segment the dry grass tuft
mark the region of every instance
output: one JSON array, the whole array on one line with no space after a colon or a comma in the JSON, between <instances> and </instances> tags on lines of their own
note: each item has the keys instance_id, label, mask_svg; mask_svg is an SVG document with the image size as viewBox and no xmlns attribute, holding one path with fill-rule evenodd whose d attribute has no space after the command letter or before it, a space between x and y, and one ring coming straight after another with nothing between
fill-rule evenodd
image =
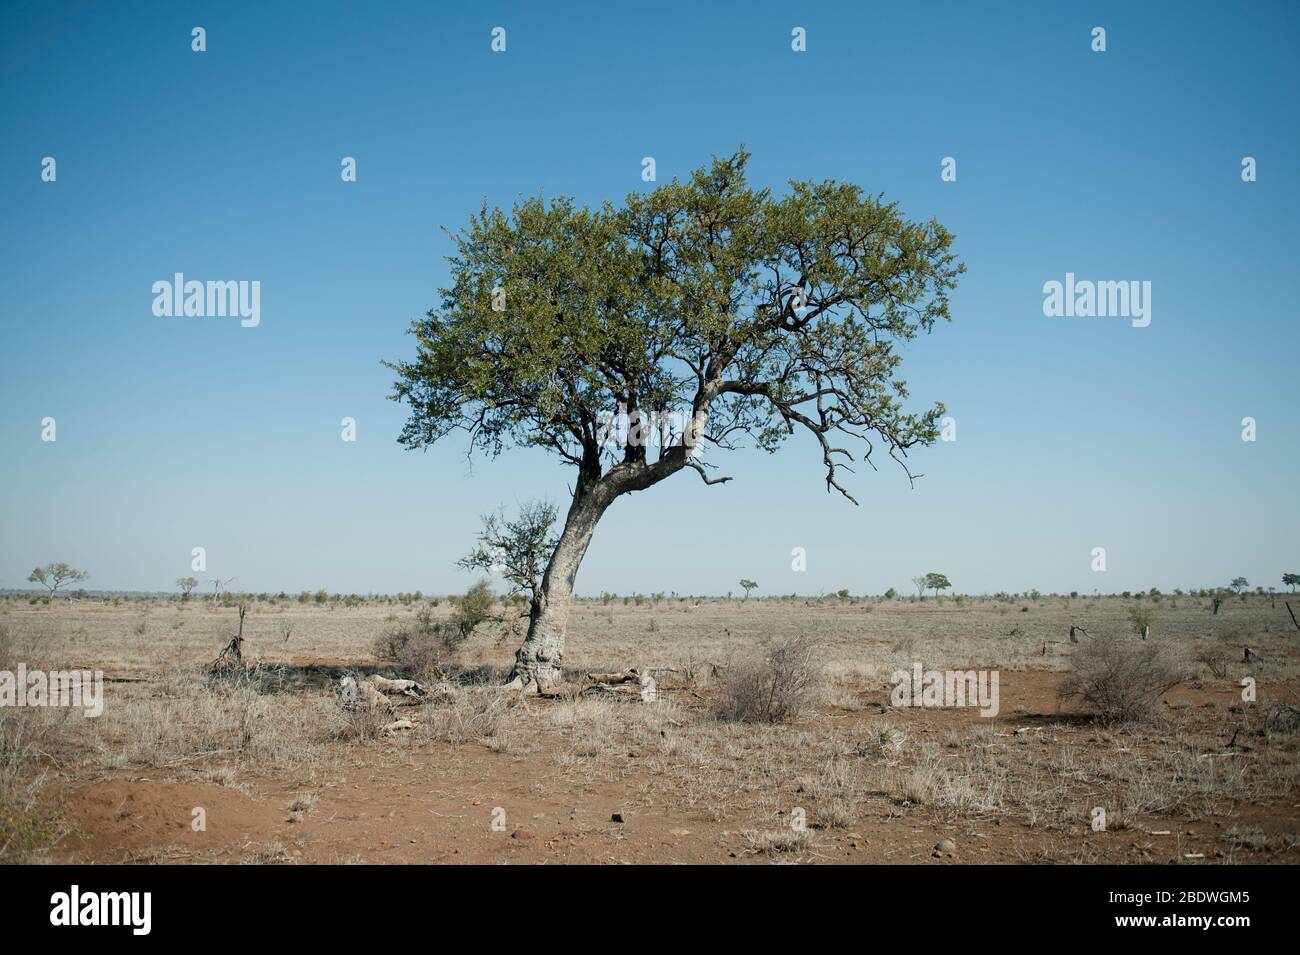
<instances>
[{"instance_id":1,"label":"dry grass tuft","mask_svg":"<svg viewBox=\"0 0 1300 955\"><path fill-rule=\"evenodd\" d=\"M821 668L814 660L814 643L804 635L776 644L761 655L735 664L723 673L721 684L722 693L714 708L714 714L719 721L750 723L783 723L793 721L809 709L820 686Z\"/></svg>"}]
</instances>

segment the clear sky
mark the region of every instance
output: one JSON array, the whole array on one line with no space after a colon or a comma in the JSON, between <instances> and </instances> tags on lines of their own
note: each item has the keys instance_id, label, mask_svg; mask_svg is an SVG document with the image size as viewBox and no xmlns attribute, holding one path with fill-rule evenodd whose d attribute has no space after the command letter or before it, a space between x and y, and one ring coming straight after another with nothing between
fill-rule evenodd
<instances>
[{"instance_id":1,"label":"clear sky","mask_svg":"<svg viewBox=\"0 0 1300 955\"><path fill-rule=\"evenodd\" d=\"M447 279L448 238L479 205L540 193L594 203L643 190L641 158L654 156L660 183L746 144L753 181L780 189L788 179L845 178L951 228L968 271L952 299L953 322L908 346L903 370L918 406L942 399L957 422L957 440L914 453L915 488L893 464L849 477L860 508L826 492L817 448L799 436L778 453L709 454L735 481L708 488L689 470L607 513L577 581L579 591L721 593L752 576L763 593L906 590L911 575L941 570L959 591L1085 591L1223 584L1236 574L1268 587L1299 566L1296 280L1300 202L1300 5L1292 3L531 3L14 3L0 5L0 321L0 587L21 587L33 564L62 559L89 571L97 589L166 589L189 572L192 547L206 547L208 572L246 590L456 591L471 579L453 563L470 548L479 513L539 496L566 506L570 473L558 459L522 451L468 465L462 438L421 454L395 444L404 417L380 361L414 354L405 329ZM260 281L261 325L242 329L237 319L154 316L152 285L178 272L195 279ZM1082 279L1151 281L1151 322L1043 315L1043 285L1070 272ZM356 157L357 182L341 181L342 157ZM357 419L357 441L340 440L342 417ZM192 27L206 28L207 52L191 51ZM940 181L943 157L957 159L957 181ZM791 571L791 548L806 548L807 571ZM791 50L792 28L806 28L807 52ZM1107 548L1107 572L1090 570L1096 546ZM1245 156L1257 159L1257 182L1242 182ZM1106 28L1106 52L1092 52L1093 27ZM506 28L506 52L490 50L495 26ZM1245 416L1257 419L1257 441L1241 440ZM41 441L43 418L55 418L57 441ZM56 159L56 181L41 181L45 156Z\"/></svg>"}]
</instances>

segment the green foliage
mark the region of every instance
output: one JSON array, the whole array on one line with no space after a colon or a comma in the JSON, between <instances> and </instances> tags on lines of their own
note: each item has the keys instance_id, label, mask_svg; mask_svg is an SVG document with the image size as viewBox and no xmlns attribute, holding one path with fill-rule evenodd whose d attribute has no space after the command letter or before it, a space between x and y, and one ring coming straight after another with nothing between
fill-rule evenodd
<instances>
[{"instance_id":1,"label":"green foliage","mask_svg":"<svg viewBox=\"0 0 1300 955\"><path fill-rule=\"evenodd\" d=\"M507 520L503 510L484 516L477 544L470 554L457 563L463 568L498 572L511 585L510 596L525 590L534 598L540 593L545 569L558 540L552 531L557 515L555 506L549 502L535 501L522 505L517 519Z\"/></svg>"},{"instance_id":2,"label":"green foliage","mask_svg":"<svg viewBox=\"0 0 1300 955\"><path fill-rule=\"evenodd\" d=\"M746 434L763 449L774 450L798 424L815 434L822 448L827 484L850 496L837 481L837 468L855 457L827 437L837 431L856 438L878 437L899 463L906 448L935 440L942 404L916 415L905 411L896 346L950 318L948 296L963 268L950 250L954 238L939 222L911 223L891 204L846 182L793 182L781 198L746 183L744 149L688 177L595 209L578 208L571 199L524 198L508 212L485 205L454 238L450 287L441 290L441 306L412 324L417 356L388 364L398 375L391 397L410 406L400 440L408 448L426 447L458 428L469 433L471 449L494 455L513 444L547 448L580 468L584 482L598 481L607 467L623 480L617 493L643 488L687 467L706 473L687 453L687 442L725 435L724 445ZM621 405L631 414L691 412L691 435L649 462L644 446L622 448L602 439L602 419Z\"/></svg>"},{"instance_id":3,"label":"green foliage","mask_svg":"<svg viewBox=\"0 0 1300 955\"><path fill-rule=\"evenodd\" d=\"M477 582L458 600L452 619L462 637L467 638L478 625L491 618L491 612L496 599L488 580L484 579Z\"/></svg>"},{"instance_id":4,"label":"green foliage","mask_svg":"<svg viewBox=\"0 0 1300 955\"><path fill-rule=\"evenodd\" d=\"M38 583L45 587L52 597L63 584L83 581L89 578L89 573L73 568L65 562L53 562L46 565L34 568L27 578L28 582Z\"/></svg>"},{"instance_id":5,"label":"green foliage","mask_svg":"<svg viewBox=\"0 0 1300 955\"><path fill-rule=\"evenodd\" d=\"M939 590L950 588L952 586L946 575L939 573L932 572L925 575L925 588L935 590L937 596Z\"/></svg>"}]
</instances>

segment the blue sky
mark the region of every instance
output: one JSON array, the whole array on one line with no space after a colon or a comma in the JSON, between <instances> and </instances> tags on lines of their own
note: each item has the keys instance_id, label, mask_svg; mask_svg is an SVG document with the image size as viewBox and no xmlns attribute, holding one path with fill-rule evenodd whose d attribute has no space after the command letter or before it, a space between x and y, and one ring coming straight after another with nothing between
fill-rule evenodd
<instances>
[{"instance_id":1,"label":"blue sky","mask_svg":"<svg viewBox=\"0 0 1300 955\"><path fill-rule=\"evenodd\" d=\"M952 299L953 322L907 347L903 372L919 405L942 399L957 422L957 439L914 454L915 487L892 465L850 476L860 508L825 493L818 450L800 436L774 457L752 451L712 456L735 481L707 488L690 471L616 504L603 520L578 580L579 591L722 593L751 576L765 593L904 590L915 573L945 571L958 591L1084 591L1222 584L1238 573L1267 586L1300 567L1295 303L1300 9L1289 3L1042 4L532 3L20 4L0 8L0 209L0 474L0 587L22 586L33 564L66 559L104 589L165 589L190 571L191 548L206 547L210 577L235 578L238 590L451 591L470 581L453 563L470 548L479 513L539 496L565 504L571 475L558 459L521 451L467 465L463 440L419 454L396 445L404 411L386 398L393 377L379 362L413 354L407 323L435 303L450 245L439 227L459 228L479 205L540 193L594 203L642 190L641 157L654 156L662 183L745 143L754 182L778 188L788 179L846 178L950 227L968 271ZM189 278L260 280L261 326L223 318L156 318L150 286L180 270ZM1070 272L1087 279L1151 281L1153 321L1044 317L1042 284ZM340 181L341 157L357 158L358 182ZM340 441L342 417L357 418L358 441ZM1258 182L1241 181L1243 156L1257 158ZM807 53L790 50L792 27L807 29ZM940 181L942 157L957 159L957 182ZM192 27L206 28L208 52L191 51ZM1090 50L1092 27L1107 29L1107 52ZM494 26L507 29L506 53L489 50ZM1107 548L1107 573L1089 569L1095 546ZM790 570L793 547L807 549L807 572ZM57 181L40 181L44 156L57 159ZM40 441L44 417L57 419L57 442ZM1240 440L1244 416L1258 420L1257 441Z\"/></svg>"}]
</instances>

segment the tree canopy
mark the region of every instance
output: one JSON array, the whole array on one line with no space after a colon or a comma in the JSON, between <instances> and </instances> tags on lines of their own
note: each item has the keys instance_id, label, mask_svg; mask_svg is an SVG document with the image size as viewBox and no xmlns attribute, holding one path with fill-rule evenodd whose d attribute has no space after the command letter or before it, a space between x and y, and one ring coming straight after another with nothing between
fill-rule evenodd
<instances>
[{"instance_id":1,"label":"tree canopy","mask_svg":"<svg viewBox=\"0 0 1300 955\"><path fill-rule=\"evenodd\" d=\"M391 397L411 407L399 442L410 448L427 447L457 429L469 433L470 450L495 455L511 445L542 446L580 469L579 489L606 482L615 495L649 486L679 470L694 469L710 483L723 482L699 456L697 443L728 449L744 438L771 452L799 426L819 441L827 486L854 501L840 475L881 446L904 467L907 448L935 440L942 404L911 413L895 347L950 317L948 296L963 268L950 249L954 238L939 222L909 222L893 204L842 181L792 182L782 197L747 183L744 149L689 176L599 208L580 208L570 199L523 198L508 212L485 205L454 238L450 287L441 290L441 305L411 324L418 351L412 360L387 363L398 375ZM607 419L618 410L643 428L642 440L611 441ZM675 419L682 425L650 436L644 430Z\"/></svg>"},{"instance_id":2,"label":"tree canopy","mask_svg":"<svg viewBox=\"0 0 1300 955\"><path fill-rule=\"evenodd\" d=\"M45 587L52 597L60 587L67 583L75 583L84 581L89 578L89 573L74 568L64 562L52 562L46 565L34 568L27 578L28 582L38 583Z\"/></svg>"}]
</instances>

